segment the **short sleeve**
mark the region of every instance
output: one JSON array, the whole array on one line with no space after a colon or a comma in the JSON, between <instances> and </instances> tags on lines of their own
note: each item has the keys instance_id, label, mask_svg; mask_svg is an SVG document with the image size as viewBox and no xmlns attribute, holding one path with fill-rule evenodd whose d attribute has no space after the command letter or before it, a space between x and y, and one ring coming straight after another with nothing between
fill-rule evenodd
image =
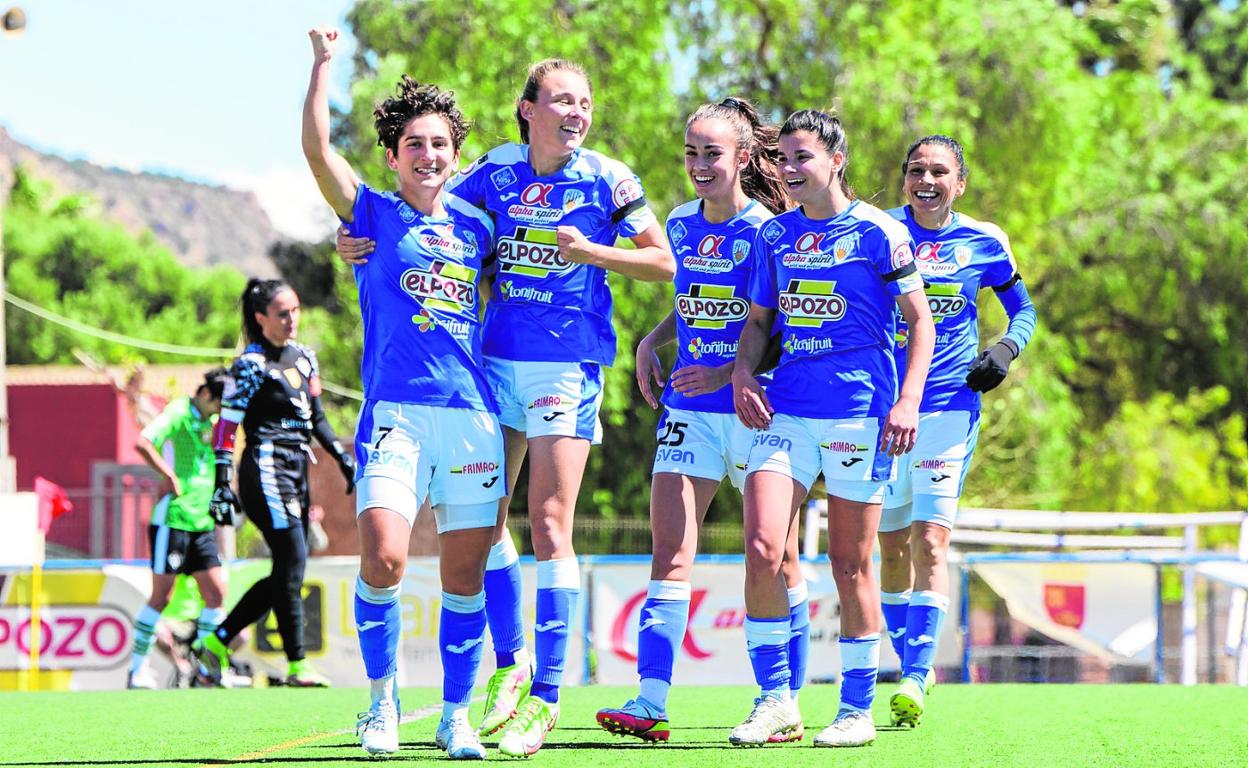
<instances>
[{"instance_id":1,"label":"short sleeve","mask_svg":"<svg viewBox=\"0 0 1248 768\"><path fill-rule=\"evenodd\" d=\"M604 168L603 177L609 188L611 220L619 236L633 237L657 224L658 220L648 205L644 189L638 177L623 163L611 162Z\"/></svg>"},{"instance_id":2,"label":"short sleeve","mask_svg":"<svg viewBox=\"0 0 1248 768\"><path fill-rule=\"evenodd\" d=\"M867 244L871 249L871 261L876 271L885 282L892 295L901 295L923 289L923 281L915 264L913 243L906 227L891 219L873 231L866 234Z\"/></svg>"},{"instance_id":3,"label":"short sleeve","mask_svg":"<svg viewBox=\"0 0 1248 768\"><path fill-rule=\"evenodd\" d=\"M171 435L173 427L173 420L171 412L176 406L176 401L171 403L142 430L141 436L159 449Z\"/></svg>"}]
</instances>

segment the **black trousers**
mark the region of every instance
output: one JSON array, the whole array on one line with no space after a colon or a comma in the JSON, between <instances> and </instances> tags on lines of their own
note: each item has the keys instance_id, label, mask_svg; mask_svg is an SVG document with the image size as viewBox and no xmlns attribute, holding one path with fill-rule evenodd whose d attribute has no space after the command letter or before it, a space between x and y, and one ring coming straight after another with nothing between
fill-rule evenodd
<instances>
[{"instance_id":1,"label":"black trousers","mask_svg":"<svg viewBox=\"0 0 1248 768\"><path fill-rule=\"evenodd\" d=\"M271 552L272 568L270 575L254 584L235 606L217 631L217 637L227 644L244 628L256 622L270 609L275 615L285 654L291 662L305 657L303 639L304 625L302 588L308 552L305 518L308 506L307 452L298 446L262 442L248 447L239 466L239 484L240 498L247 516L260 531Z\"/></svg>"}]
</instances>

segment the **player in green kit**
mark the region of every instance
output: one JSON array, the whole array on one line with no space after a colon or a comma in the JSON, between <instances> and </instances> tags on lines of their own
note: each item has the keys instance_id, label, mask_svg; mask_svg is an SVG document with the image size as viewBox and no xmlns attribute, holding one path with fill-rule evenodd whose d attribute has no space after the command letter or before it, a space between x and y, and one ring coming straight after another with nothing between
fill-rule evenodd
<instances>
[{"instance_id":1,"label":"player in green kit","mask_svg":"<svg viewBox=\"0 0 1248 768\"><path fill-rule=\"evenodd\" d=\"M214 532L215 526L207 508L214 489L214 458L210 433L219 410L227 372L221 368L209 370L193 396L175 399L142 431L135 448L160 476L162 496L152 511L149 538L153 574L151 596L135 619L135 636L127 684L128 688L156 688L155 682L146 661L162 610L169 602L177 574L184 573L194 577L205 604L196 624L199 637L211 632L223 618L224 585Z\"/></svg>"}]
</instances>

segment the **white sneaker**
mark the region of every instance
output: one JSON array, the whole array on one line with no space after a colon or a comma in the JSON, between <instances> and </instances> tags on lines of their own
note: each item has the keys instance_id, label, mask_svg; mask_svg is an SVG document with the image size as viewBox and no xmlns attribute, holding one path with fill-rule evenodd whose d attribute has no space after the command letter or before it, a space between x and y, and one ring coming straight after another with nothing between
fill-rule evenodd
<instances>
[{"instance_id":1,"label":"white sneaker","mask_svg":"<svg viewBox=\"0 0 1248 768\"><path fill-rule=\"evenodd\" d=\"M475 729L471 727L466 718L441 719L435 734L435 742L438 748L445 751L450 759L461 760L478 760L486 758L486 751L479 738Z\"/></svg>"},{"instance_id":2,"label":"white sneaker","mask_svg":"<svg viewBox=\"0 0 1248 768\"><path fill-rule=\"evenodd\" d=\"M393 754L399 750L397 702L387 697L373 704L368 711L360 714L357 723L356 734L361 737L362 748L370 755Z\"/></svg>"},{"instance_id":3,"label":"white sneaker","mask_svg":"<svg viewBox=\"0 0 1248 768\"><path fill-rule=\"evenodd\" d=\"M874 742L876 734L875 726L869 713L855 710L842 710L837 716L834 722L821 731L814 739L814 745L820 747L855 747L868 745Z\"/></svg>"},{"instance_id":4,"label":"white sneaker","mask_svg":"<svg viewBox=\"0 0 1248 768\"><path fill-rule=\"evenodd\" d=\"M779 743L799 740L802 736L802 724L799 712L794 702L783 700L773 696L765 695L755 699L755 707L745 721L733 729L729 737L730 744L741 746L759 746L769 743Z\"/></svg>"},{"instance_id":5,"label":"white sneaker","mask_svg":"<svg viewBox=\"0 0 1248 768\"><path fill-rule=\"evenodd\" d=\"M152 671L149 666L143 665L138 672L128 674L127 685L127 689L136 689L153 690L158 688L159 686Z\"/></svg>"}]
</instances>

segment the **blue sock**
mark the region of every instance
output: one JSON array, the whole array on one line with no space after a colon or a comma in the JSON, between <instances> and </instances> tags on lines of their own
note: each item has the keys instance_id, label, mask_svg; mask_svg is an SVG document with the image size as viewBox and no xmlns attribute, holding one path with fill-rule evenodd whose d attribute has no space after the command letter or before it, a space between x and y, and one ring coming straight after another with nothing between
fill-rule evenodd
<instances>
[{"instance_id":1,"label":"blue sock","mask_svg":"<svg viewBox=\"0 0 1248 768\"><path fill-rule=\"evenodd\" d=\"M516 663L516 655L524 646L523 626L521 614L521 574L517 553L509 533L502 541L497 543L491 548L487 562L484 580L484 589L486 597L485 609L496 658L497 668L509 667Z\"/></svg>"},{"instance_id":2,"label":"blue sock","mask_svg":"<svg viewBox=\"0 0 1248 768\"><path fill-rule=\"evenodd\" d=\"M579 565L575 557L538 562L535 628L535 671L531 694L550 703L557 703L567 654L567 642L579 595L580 579Z\"/></svg>"},{"instance_id":3,"label":"blue sock","mask_svg":"<svg viewBox=\"0 0 1248 768\"><path fill-rule=\"evenodd\" d=\"M785 700L790 699L790 672L788 656L788 645L790 633L790 620L787 616L776 618L746 618L744 622L748 653L756 680L764 695L772 695Z\"/></svg>"},{"instance_id":4,"label":"blue sock","mask_svg":"<svg viewBox=\"0 0 1248 768\"><path fill-rule=\"evenodd\" d=\"M357 575L355 600L354 604L356 625L362 657L368 678L373 681L393 677L397 671L397 648L401 628L399 599L401 583L390 587L371 587Z\"/></svg>"},{"instance_id":5,"label":"blue sock","mask_svg":"<svg viewBox=\"0 0 1248 768\"><path fill-rule=\"evenodd\" d=\"M912 596L906 618L906 645L902 669L903 675L911 678L923 686L928 672L933 665L937 642L949 604L949 597L933 591L920 591Z\"/></svg>"},{"instance_id":6,"label":"blue sock","mask_svg":"<svg viewBox=\"0 0 1248 768\"><path fill-rule=\"evenodd\" d=\"M907 613L911 596L911 590L906 590L902 592L881 592L881 601L885 624L891 643L899 661L904 660L905 637Z\"/></svg>"},{"instance_id":7,"label":"blue sock","mask_svg":"<svg viewBox=\"0 0 1248 768\"><path fill-rule=\"evenodd\" d=\"M454 595L443 592L439 631L440 654L443 668L443 699L445 703L467 706L476 679L481 657L486 625L485 596L483 591L471 596Z\"/></svg>"},{"instance_id":8,"label":"blue sock","mask_svg":"<svg viewBox=\"0 0 1248 768\"><path fill-rule=\"evenodd\" d=\"M805 682L810 643L810 614L807 585L804 580L798 585L788 589L788 599L790 607L790 635L788 645L788 661L790 672L790 689L795 696Z\"/></svg>"},{"instance_id":9,"label":"blue sock","mask_svg":"<svg viewBox=\"0 0 1248 768\"><path fill-rule=\"evenodd\" d=\"M842 661L841 710L854 710L869 712L874 698L875 686L879 663L880 637L877 632L860 638L840 638L840 649Z\"/></svg>"},{"instance_id":10,"label":"blue sock","mask_svg":"<svg viewBox=\"0 0 1248 768\"><path fill-rule=\"evenodd\" d=\"M642 697L661 711L666 711L667 691L670 687L676 656L684 638L687 627L690 603L691 588L689 582L658 580L649 582L648 595L639 614L638 649L638 672L642 682ZM666 685L654 685L656 681Z\"/></svg>"}]
</instances>

